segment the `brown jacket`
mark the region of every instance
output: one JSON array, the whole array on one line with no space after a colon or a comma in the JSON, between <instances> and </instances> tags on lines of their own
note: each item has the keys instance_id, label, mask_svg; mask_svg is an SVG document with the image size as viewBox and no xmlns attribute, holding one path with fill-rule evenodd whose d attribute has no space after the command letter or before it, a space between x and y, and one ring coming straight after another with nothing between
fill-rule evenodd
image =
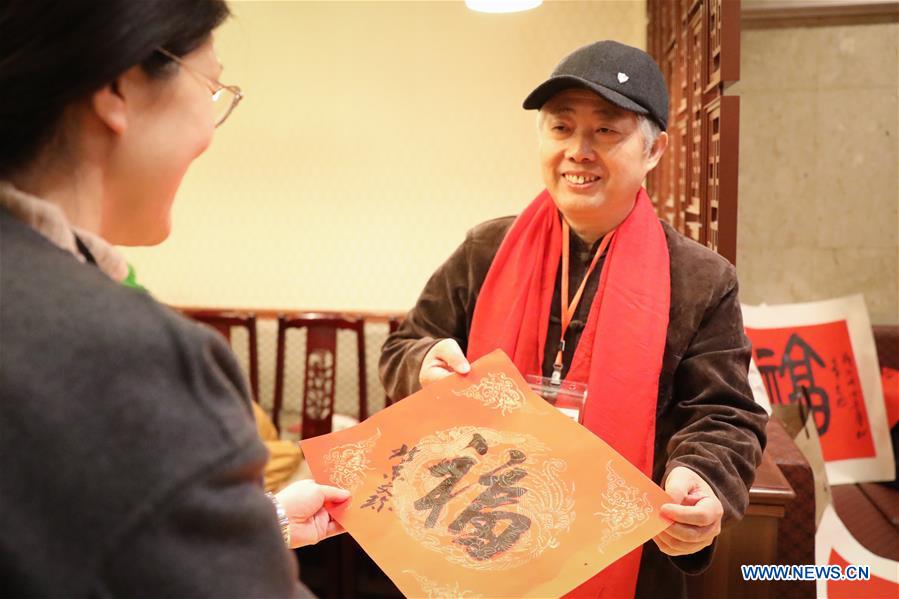
<instances>
[{"instance_id":1,"label":"brown jacket","mask_svg":"<svg viewBox=\"0 0 899 599\"><path fill-rule=\"evenodd\" d=\"M748 494L765 442L766 414L753 400L747 377L751 345L743 330L735 270L725 259L682 235L663 222L671 260L671 287L670 318L659 384L653 478L659 484L673 467L683 465L697 472L713 487L724 508L725 524L742 518L748 503ZM464 242L432 276L401 327L384 344L380 361L380 377L389 396L397 400L420 390L418 376L424 355L439 339L454 338L465 351L476 300L493 259L515 217L505 217L483 223L470 230ZM640 597L685 597L684 572L694 574L703 571L711 560L713 546L690 556L668 558L650 540L644 547L636 595ZM601 262L589 278L579 307L566 336L565 365L570 363L599 281ZM560 283L558 274L545 350L544 375L549 377L560 334L559 309ZM569 290L574 293L584 276L593 251L573 235Z\"/></svg>"}]
</instances>

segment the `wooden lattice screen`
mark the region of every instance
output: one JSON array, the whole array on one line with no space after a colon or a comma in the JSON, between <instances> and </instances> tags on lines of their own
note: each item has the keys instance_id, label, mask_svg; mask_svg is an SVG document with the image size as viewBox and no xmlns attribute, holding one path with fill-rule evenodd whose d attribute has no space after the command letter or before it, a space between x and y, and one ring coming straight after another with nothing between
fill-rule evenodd
<instances>
[{"instance_id":1,"label":"wooden lattice screen","mask_svg":"<svg viewBox=\"0 0 899 599\"><path fill-rule=\"evenodd\" d=\"M738 170L739 97L724 95L725 89L739 78L740 50L740 0L648 0L648 50L661 67L669 88L670 102L668 131L670 139L666 156L648 178L648 189L659 215L684 234L713 249L735 264L736 257L737 184Z\"/></svg>"}]
</instances>

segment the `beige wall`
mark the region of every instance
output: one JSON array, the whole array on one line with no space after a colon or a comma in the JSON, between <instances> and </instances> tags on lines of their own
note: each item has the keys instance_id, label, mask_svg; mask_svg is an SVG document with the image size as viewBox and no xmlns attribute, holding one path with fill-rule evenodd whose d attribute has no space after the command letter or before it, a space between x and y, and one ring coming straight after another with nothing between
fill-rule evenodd
<instances>
[{"instance_id":1,"label":"beige wall","mask_svg":"<svg viewBox=\"0 0 899 599\"><path fill-rule=\"evenodd\" d=\"M537 164L534 115L519 108L524 97L569 50L598 39L612 38L641 47L645 45L645 5L644 1L548 2L533 11L509 15L485 15L467 10L462 2L234 2L236 17L220 31L218 49L226 68L222 80L243 86L247 97L185 179L174 209L174 232L162 247L126 250L142 281L162 301L190 305L383 310L404 310L411 306L429 275L462 240L466 229L483 220L519 211L542 188Z\"/></svg>"},{"instance_id":2,"label":"beige wall","mask_svg":"<svg viewBox=\"0 0 899 599\"><path fill-rule=\"evenodd\" d=\"M738 236L738 266L742 300L747 303L808 301L862 292L873 323L899 323L899 103L899 24L880 24L769 29L743 31L741 80L732 90L741 97L741 128Z\"/></svg>"}]
</instances>

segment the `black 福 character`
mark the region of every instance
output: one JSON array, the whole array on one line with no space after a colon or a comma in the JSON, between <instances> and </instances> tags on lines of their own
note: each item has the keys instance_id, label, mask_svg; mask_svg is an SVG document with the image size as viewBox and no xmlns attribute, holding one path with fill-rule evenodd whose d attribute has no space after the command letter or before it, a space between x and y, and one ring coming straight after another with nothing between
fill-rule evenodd
<instances>
[{"instance_id":1,"label":"black \u798f character","mask_svg":"<svg viewBox=\"0 0 899 599\"><path fill-rule=\"evenodd\" d=\"M447 477L445 480L423 497L414 502L415 510L431 510L425 522L426 528L432 528L436 523L443 506L459 493L452 493L453 488L475 463L475 459L468 457L459 457L452 460L444 460L428 469L434 477ZM464 491L466 487L458 492Z\"/></svg>"},{"instance_id":2,"label":"black \u798f character","mask_svg":"<svg viewBox=\"0 0 899 599\"><path fill-rule=\"evenodd\" d=\"M522 514L502 510L484 511L490 508L495 508L517 503L517 499L527 493L527 488L513 486L527 475L527 471L517 467L501 472L499 471L524 462L526 458L525 454L518 450L511 450L509 462L480 477L479 484L487 487L449 526L449 530L455 533L461 533L469 524L474 530L470 533L460 536L455 542L463 545L470 556L480 561L489 559L499 553L508 549L530 528L531 520ZM501 521L508 521L507 526L497 535L496 528Z\"/></svg>"}]
</instances>

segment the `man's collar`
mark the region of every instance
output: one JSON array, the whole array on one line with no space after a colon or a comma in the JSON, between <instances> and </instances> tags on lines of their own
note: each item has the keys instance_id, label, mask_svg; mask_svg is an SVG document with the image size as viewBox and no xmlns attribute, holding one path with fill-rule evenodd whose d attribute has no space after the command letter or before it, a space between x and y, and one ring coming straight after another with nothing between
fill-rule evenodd
<instances>
[{"instance_id":1,"label":"man's collar","mask_svg":"<svg viewBox=\"0 0 899 599\"><path fill-rule=\"evenodd\" d=\"M570 232L570 248L573 253L582 254L588 254L589 256L588 260L592 260L593 255L597 250L603 238L602 236L592 244L589 245L576 234L573 229Z\"/></svg>"}]
</instances>

